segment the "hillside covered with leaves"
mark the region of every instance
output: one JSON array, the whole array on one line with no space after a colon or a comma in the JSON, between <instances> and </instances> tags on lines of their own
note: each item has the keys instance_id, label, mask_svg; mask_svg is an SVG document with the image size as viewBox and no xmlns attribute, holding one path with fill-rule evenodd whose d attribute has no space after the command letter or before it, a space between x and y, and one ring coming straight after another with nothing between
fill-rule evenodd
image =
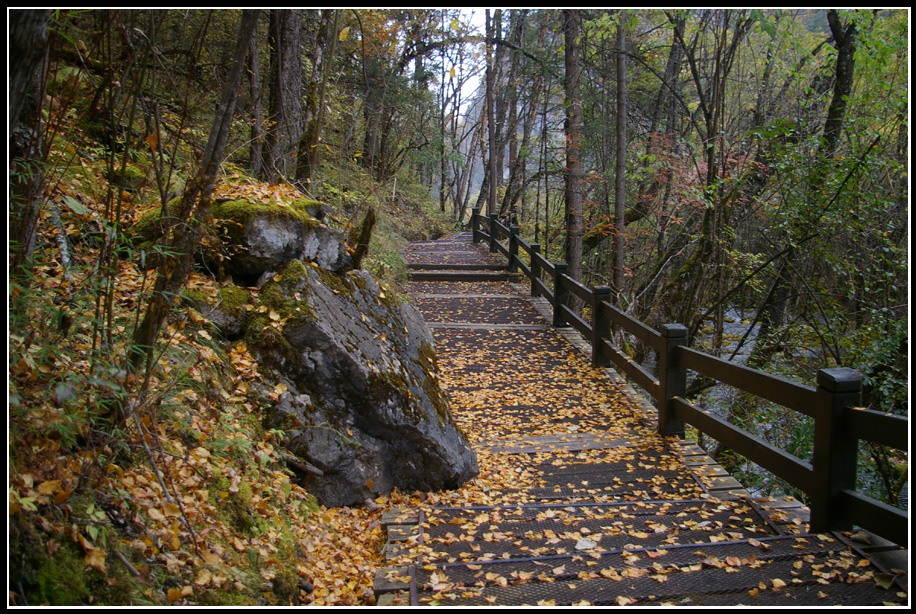
<instances>
[{"instance_id":1,"label":"hillside covered with leaves","mask_svg":"<svg viewBox=\"0 0 916 614\"><path fill-rule=\"evenodd\" d=\"M147 27L181 27L181 14L54 11L48 18L47 64L38 67L38 99L28 97L14 139L12 215L27 216L35 204L34 232L29 244L10 242L11 262L19 262L11 278L9 305L9 605L121 605L366 604L374 601L371 590L381 538L379 523L384 497L368 508L323 508L297 481L276 441L283 433L262 428L261 410L282 392L265 386L243 339L228 343L196 307L195 297L226 298L258 294L212 271L192 267L172 303L147 361L130 366L136 331L153 299L157 271L148 262L168 258L169 243L143 244L133 225L163 202L178 199L194 178L219 92L220 75L186 74L181 66L204 70L205 57L171 60L164 39L149 40ZM309 189L277 177L271 183L253 174L247 159L245 121L239 118L231 127L228 150L214 179L212 202L240 199L286 208L307 196L322 201L325 223L346 233L355 248L360 223L371 207L379 216L363 266L394 288L407 270L397 250L406 238L432 238L451 228L409 168L398 173L399 182L380 183L351 158L330 155ZM219 56L221 23L234 31L238 12L195 13L189 22L212 33L198 54ZM202 242L220 240L203 232Z\"/></svg>"}]
</instances>

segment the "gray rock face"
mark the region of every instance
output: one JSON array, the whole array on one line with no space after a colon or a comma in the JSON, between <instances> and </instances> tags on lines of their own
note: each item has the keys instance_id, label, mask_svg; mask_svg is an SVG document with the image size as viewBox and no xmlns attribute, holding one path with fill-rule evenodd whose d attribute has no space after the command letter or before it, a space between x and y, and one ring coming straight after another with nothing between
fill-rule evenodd
<instances>
[{"instance_id":1,"label":"gray rock face","mask_svg":"<svg viewBox=\"0 0 916 614\"><path fill-rule=\"evenodd\" d=\"M321 223L314 215L324 216L325 206L318 202L302 199L291 204L255 203L242 199L217 201L212 207L214 227L209 228L220 241L210 243L201 250L200 259L214 272L222 266L223 272L232 275L240 285L251 285L265 272L275 271L284 264L295 259L311 261L328 270L338 272L350 267L351 259L346 250L342 233ZM157 221L161 215L160 208L143 215L132 228L139 244L153 244L160 240L160 227ZM148 265L156 266L158 258L148 257ZM168 205L172 211L178 201Z\"/></svg>"},{"instance_id":2,"label":"gray rock face","mask_svg":"<svg viewBox=\"0 0 916 614\"><path fill-rule=\"evenodd\" d=\"M293 260L261 290L259 310L263 312L249 324L248 346L260 364L287 386L267 420L267 426L285 431L287 449L323 472L324 476L306 476L306 488L327 506L355 505L397 487L405 491L454 488L478 474L477 457L454 422L446 399L437 382L432 336L416 308L385 291L371 275L357 270L340 277Z\"/></svg>"},{"instance_id":3,"label":"gray rock face","mask_svg":"<svg viewBox=\"0 0 916 614\"><path fill-rule=\"evenodd\" d=\"M214 216L226 230L223 235L224 243L229 253L229 259L223 263L226 273L256 277L267 271L275 271L282 265L294 259L313 261L323 268L335 272L343 270L350 264L350 258L346 251L341 232L321 224L303 210L292 208L286 210L255 205L239 206L241 200L214 206Z\"/></svg>"}]
</instances>

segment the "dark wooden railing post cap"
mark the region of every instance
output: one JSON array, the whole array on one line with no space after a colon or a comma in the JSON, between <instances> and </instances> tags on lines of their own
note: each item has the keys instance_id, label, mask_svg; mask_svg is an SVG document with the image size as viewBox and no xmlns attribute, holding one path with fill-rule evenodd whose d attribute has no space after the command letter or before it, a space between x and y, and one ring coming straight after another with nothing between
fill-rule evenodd
<instances>
[{"instance_id":1,"label":"dark wooden railing post cap","mask_svg":"<svg viewBox=\"0 0 916 614\"><path fill-rule=\"evenodd\" d=\"M472 213L476 215L479 215L480 209L479 207L473 207L472 209Z\"/></svg>"},{"instance_id":2,"label":"dark wooden railing post cap","mask_svg":"<svg viewBox=\"0 0 916 614\"><path fill-rule=\"evenodd\" d=\"M611 294L612 288L607 286L598 286L593 289L593 293L597 296L608 296Z\"/></svg>"},{"instance_id":3,"label":"dark wooden railing post cap","mask_svg":"<svg viewBox=\"0 0 916 614\"><path fill-rule=\"evenodd\" d=\"M521 228L517 225L512 225L509 227L510 233L515 234L519 234Z\"/></svg>"},{"instance_id":4,"label":"dark wooden railing post cap","mask_svg":"<svg viewBox=\"0 0 916 614\"><path fill-rule=\"evenodd\" d=\"M835 367L837 368L820 369L817 374L817 384L821 387L833 392L853 392L861 389L863 377L859 371L848 367Z\"/></svg>"},{"instance_id":5,"label":"dark wooden railing post cap","mask_svg":"<svg viewBox=\"0 0 916 614\"><path fill-rule=\"evenodd\" d=\"M540 250L541 245L538 243L534 243L530 244L530 246L533 251L537 251Z\"/></svg>"},{"instance_id":6,"label":"dark wooden railing post cap","mask_svg":"<svg viewBox=\"0 0 916 614\"><path fill-rule=\"evenodd\" d=\"M688 331L687 327L681 324L663 324L661 328L663 336L669 338L676 338L687 337Z\"/></svg>"}]
</instances>

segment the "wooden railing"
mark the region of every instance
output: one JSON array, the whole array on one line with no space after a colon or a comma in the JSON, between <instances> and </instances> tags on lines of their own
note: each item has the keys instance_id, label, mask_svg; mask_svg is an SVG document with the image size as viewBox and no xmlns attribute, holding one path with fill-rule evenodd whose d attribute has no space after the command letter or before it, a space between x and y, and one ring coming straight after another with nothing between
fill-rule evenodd
<instances>
[{"instance_id":1,"label":"wooden railing","mask_svg":"<svg viewBox=\"0 0 916 614\"><path fill-rule=\"evenodd\" d=\"M553 326L572 326L591 344L594 365L613 365L653 398L658 412L658 432L664 436L682 436L687 423L806 493L811 510L811 531L847 530L856 525L900 545L908 543L908 513L855 490L859 441L867 441L901 450L908 450L909 419L860 408L862 393L862 374L850 368L820 369L815 388L739 365L687 347L687 328L679 324L666 324L657 332L611 304L609 287L588 288L567 275L567 265L551 263L540 252L540 245L523 242L516 227L506 227L494 216L484 217L474 208L471 221L474 242L487 241L490 251L505 255L509 271L519 271L531 282L531 295L544 297L553 305ZM684 398L689 370L813 418L815 427L812 459L800 459L708 411L695 407ZM618 327L658 353L657 374L650 373L610 342L611 326ZM590 321L586 321L568 307L570 294L580 298L589 309Z\"/></svg>"}]
</instances>

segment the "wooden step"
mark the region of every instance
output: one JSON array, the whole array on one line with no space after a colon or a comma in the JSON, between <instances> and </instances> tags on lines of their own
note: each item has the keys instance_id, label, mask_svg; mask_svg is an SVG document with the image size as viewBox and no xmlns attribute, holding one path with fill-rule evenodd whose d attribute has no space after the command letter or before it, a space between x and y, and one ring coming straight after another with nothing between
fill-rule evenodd
<instances>
[{"instance_id":1,"label":"wooden step","mask_svg":"<svg viewBox=\"0 0 916 614\"><path fill-rule=\"evenodd\" d=\"M505 271L505 266L500 264L459 263L408 263L408 269L416 271L477 271Z\"/></svg>"},{"instance_id":2,"label":"wooden step","mask_svg":"<svg viewBox=\"0 0 916 614\"><path fill-rule=\"evenodd\" d=\"M517 274L504 271L498 271L482 270L478 267L474 270L446 270L424 271L414 271L410 272L409 277L411 281L436 281L459 282L481 282L504 281L517 281Z\"/></svg>"}]
</instances>

